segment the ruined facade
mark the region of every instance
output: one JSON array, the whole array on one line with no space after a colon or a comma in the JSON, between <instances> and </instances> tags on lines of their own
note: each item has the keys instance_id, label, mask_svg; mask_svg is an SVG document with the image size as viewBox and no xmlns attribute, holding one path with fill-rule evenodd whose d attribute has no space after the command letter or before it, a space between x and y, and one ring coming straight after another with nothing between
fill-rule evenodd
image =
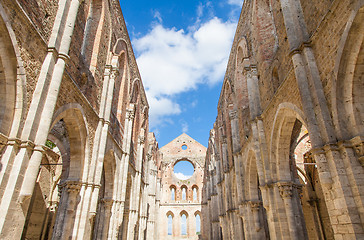
<instances>
[{"instance_id":1,"label":"ruined facade","mask_svg":"<svg viewBox=\"0 0 364 240\"><path fill-rule=\"evenodd\" d=\"M182 134L159 150L158 169L158 174L160 181L160 198L158 210L158 228L157 232L158 236L156 239L199 239L200 232L199 228L201 219L201 200L205 158L206 152L206 148L186 134ZM186 179L179 178L174 170L175 165L182 161L188 161L193 165L194 171L192 175Z\"/></svg>"},{"instance_id":2,"label":"ruined facade","mask_svg":"<svg viewBox=\"0 0 364 240\"><path fill-rule=\"evenodd\" d=\"M148 104L118 1L108 0L51 0L47 1L25 0L0 0L0 147L1 153L0 176L0 239L153 239L156 225L156 190L157 176L156 158L158 145L153 134L148 133Z\"/></svg>"},{"instance_id":3,"label":"ruined facade","mask_svg":"<svg viewBox=\"0 0 364 240\"><path fill-rule=\"evenodd\" d=\"M271 239L364 239L364 79L364 0L325 0L315 1L293 0L245 0L238 25L218 105L218 116L211 132L207 149L184 133L160 149L153 133L148 132L148 104L118 0L0 0L0 239ZM172 170L179 161L188 161L193 164L194 174L188 179L178 179ZM199 233L198 220L202 225Z\"/></svg>"},{"instance_id":4,"label":"ruined facade","mask_svg":"<svg viewBox=\"0 0 364 240\"><path fill-rule=\"evenodd\" d=\"M364 150L363 146L364 124L364 0L323 0L319 1L287 0L273 1L245 0L238 25L218 105L218 116L211 132L206 156L202 214L203 227L202 232L203 239L364 239Z\"/></svg>"}]
</instances>

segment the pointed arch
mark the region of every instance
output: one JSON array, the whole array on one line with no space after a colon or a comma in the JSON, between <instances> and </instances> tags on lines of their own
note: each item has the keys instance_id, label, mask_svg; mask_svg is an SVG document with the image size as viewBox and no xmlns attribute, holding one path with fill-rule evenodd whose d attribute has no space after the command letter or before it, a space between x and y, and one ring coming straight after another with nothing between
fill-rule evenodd
<instances>
[{"instance_id":1,"label":"pointed arch","mask_svg":"<svg viewBox=\"0 0 364 240\"><path fill-rule=\"evenodd\" d=\"M180 212L181 224L180 222L181 226L181 235L184 236L189 235L188 228L188 213L184 210Z\"/></svg>"},{"instance_id":2,"label":"pointed arch","mask_svg":"<svg viewBox=\"0 0 364 240\"><path fill-rule=\"evenodd\" d=\"M246 65L242 63L244 63L244 60L249 60L249 56L250 56L248 48L248 44L247 40L245 36L244 35L240 41L239 41L237 49L236 61L237 69L239 66L243 66Z\"/></svg>"},{"instance_id":3,"label":"pointed arch","mask_svg":"<svg viewBox=\"0 0 364 240\"><path fill-rule=\"evenodd\" d=\"M276 31L269 1L265 0L254 0L253 3L252 13L252 17L251 21L253 26L251 29L252 31L252 35L255 40L252 47L254 52L256 62L263 62L271 60L277 48L276 39L275 40ZM265 33L270 32L274 34L267 34Z\"/></svg>"},{"instance_id":4,"label":"pointed arch","mask_svg":"<svg viewBox=\"0 0 364 240\"><path fill-rule=\"evenodd\" d=\"M340 42L335 67L335 75L333 82L332 98L333 110L333 118L338 135L343 139L347 140L359 135L364 136L364 90L363 79L364 71L363 67L364 63L364 5L358 5L356 9L351 14Z\"/></svg>"},{"instance_id":5,"label":"pointed arch","mask_svg":"<svg viewBox=\"0 0 364 240\"><path fill-rule=\"evenodd\" d=\"M131 86L130 97L130 102L132 103L136 103L139 97L140 88L140 84L141 84L139 79L137 77L133 82Z\"/></svg>"},{"instance_id":6,"label":"pointed arch","mask_svg":"<svg viewBox=\"0 0 364 240\"><path fill-rule=\"evenodd\" d=\"M271 152L270 151L272 161L271 164L273 177L275 181L292 181L291 170L291 166L289 163L290 143L292 131L295 123L296 119L305 125L306 121L303 113L298 107L291 103L286 102L280 104L277 110L274 118L272 131L271 136L270 146Z\"/></svg>"},{"instance_id":7,"label":"pointed arch","mask_svg":"<svg viewBox=\"0 0 364 240\"><path fill-rule=\"evenodd\" d=\"M80 180L87 177L87 172L83 172L88 170L88 162L86 158L88 157L86 153L88 150L88 136L87 123L84 112L81 106L77 103L71 103L61 107L55 112L51 126L51 130L59 121L63 124L67 134L70 148L70 161L68 167L67 164L63 166L65 172L64 179Z\"/></svg>"},{"instance_id":8,"label":"pointed arch","mask_svg":"<svg viewBox=\"0 0 364 240\"><path fill-rule=\"evenodd\" d=\"M108 37L107 30L109 30L105 27L106 23L105 13L107 5L106 6L106 1L102 0L92 0L90 6L87 20L85 28L84 33L83 41L81 49L81 55L83 56L86 66L88 67L92 74L96 74L95 73L97 66L99 54L102 49L103 44L100 44L103 42L103 38Z\"/></svg>"},{"instance_id":9,"label":"pointed arch","mask_svg":"<svg viewBox=\"0 0 364 240\"><path fill-rule=\"evenodd\" d=\"M16 38L7 15L0 2L0 132L6 136L13 137L11 138L19 137L20 133L21 121L23 119L25 102L26 75Z\"/></svg>"}]
</instances>

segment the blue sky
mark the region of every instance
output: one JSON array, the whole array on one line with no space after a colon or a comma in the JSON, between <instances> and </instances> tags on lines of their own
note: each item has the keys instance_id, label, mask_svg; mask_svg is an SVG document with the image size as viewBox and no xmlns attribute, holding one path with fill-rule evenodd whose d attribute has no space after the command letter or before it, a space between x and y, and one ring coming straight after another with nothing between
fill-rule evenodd
<instances>
[{"instance_id":1,"label":"blue sky","mask_svg":"<svg viewBox=\"0 0 364 240\"><path fill-rule=\"evenodd\" d=\"M217 113L217 104L236 27L242 4L242 0L185 0L181 1L171 0L125 0L120 2L140 71L150 107L150 131L155 132L160 148L184 132L204 145L207 146L209 131L213 126Z\"/></svg>"}]
</instances>

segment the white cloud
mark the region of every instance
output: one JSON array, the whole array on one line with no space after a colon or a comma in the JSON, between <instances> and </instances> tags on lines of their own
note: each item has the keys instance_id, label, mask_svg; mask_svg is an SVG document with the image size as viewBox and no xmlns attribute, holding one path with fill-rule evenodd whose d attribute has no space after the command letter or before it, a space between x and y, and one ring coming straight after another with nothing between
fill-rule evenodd
<instances>
[{"instance_id":1,"label":"white cloud","mask_svg":"<svg viewBox=\"0 0 364 240\"><path fill-rule=\"evenodd\" d=\"M182 127L182 133L187 133L189 128L189 127L188 123L183 121L181 125Z\"/></svg>"},{"instance_id":2,"label":"white cloud","mask_svg":"<svg viewBox=\"0 0 364 240\"><path fill-rule=\"evenodd\" d=\"M243 0L228 0L228 4L232 5L241 6L242 6Z\"/></svg>"},{"instance_id":3,"label":"white cloud","mask_svg":"<svg viewBox=\"0 0 364 240\"><path fill-rule=\"evenodd\" d=\"M133 44L138 56L137 61L140 70L150 106L150 125L153 129L158 125L164 123L169 116L181 113L181 107L173 98L175 95L192 90L197 88L199 84L207 84L212 85L222 80L224 75L236 25L231 22L225 22L215 17L203 24L196 24L188 28L188 32L182 29L170 28L165 28L159 23L152 26L152 30L146 35L134 40ZM156 14L156 19L162 19L160 15Z\"/></svg>"},{"instance_id":4,"label":"white cloud","mask_svg":"<svg viewBox=\"0 0 364 240\"><path fill-rule=\"evenodd\" d=\"M191 176L187 175L185 175L182 173L174 173L177 178L181 180L186 180L192 177L192 174Z\"/></svg>"},{"instance_id":5,"label":"white cloud","mask_svg":"<svg viewBox=\"0 0 364 240\"><path fill-rule=\"evenodd\" d=\"M158 20L159 23L162 23L163 21L161 15L159 11L155 11L153 17Z\"/></svg>"}]
</instances>

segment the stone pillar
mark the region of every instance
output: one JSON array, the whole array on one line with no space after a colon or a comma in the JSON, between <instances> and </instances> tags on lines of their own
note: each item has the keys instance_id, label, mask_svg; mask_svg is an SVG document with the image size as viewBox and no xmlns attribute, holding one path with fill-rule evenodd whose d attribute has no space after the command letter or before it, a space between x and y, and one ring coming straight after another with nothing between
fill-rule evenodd
<instances>
[{"instance_id":1,"label":"stone pillar","mask_svg":"<svg viewBox=\"0 0 364 240\"><path fill-rule=\"evenodd\" d=\"M254 239L268 239L266 235L265 234L264 224L262 221L262 202L260 201L249 201L250 207L251 208L254 225Z\"/></svg>"},{"instance_id":2,"label":"stone pillar","mask_svg":"<svg viewBox=\"0 0 364 240\"><path fill-rule=\"evenodd\" d=\"M58 209L58 213L56 217L56 222L54 228L52 239L68 239L72 237L75 212L79 199L78 199L80 188L80 183L73 181L66 181L61 187L62 194L60 202L60 205Z\"/></svg>"},{"instance_id":3,"label":"stone pillar","mask_svg":"<svg viewBox=\"0 0 364 240\"><path fill-rule=\"evenodd\" d=\"M66 62L72 37L77 14L80 3L79 0L60 0L55 22L48 46L48 53L43 63L36 87L21 136L22 141L27 145L32 145L33 140L37 150L32 154L32 150L26 152L25 147L15 155L12 149L6 150L1 162L6 163L13 162L12 166L5 166L4 173L9 171L12 180L2 184L5 176L0 174L0 186L6 186L2 196L0 207L0 229L1 237L12 239L16 239L20 238L24 223L24 212L27 212L38 174L40 163L43 156L42 151L42 145L46 142L53 115L54 110ZM18 199L23 205L21 206L15 205ZM16 217L20 221L13 221ZM31 156L29 161L28 155L32 155ZM11 231L5 230L6 229L11 229ZM7 157L10 159L3 159Z\"/></svg>"},{"instance_id":4,"label":"stone pillar","mask_svg":"<svg viewBox=\"0 0 364 240\"><path fill-rule=\"evenodd\" d=\"M120 164L120 173L121 173L118 177L118 183L117 192L113 215L113 225L110 226L109 232L108 239L117 239L118 229L122 225L124 214L124 207L126 192L126 188L128 175L129 165L130 151L131 137L132 139L133 122L135 115L134 105L132 103L128 109L127 107L127 115L125 121L123 145L122 147L123 153L122 158Z\"/></svg>"},{"instance_id":5,"label":"stone pillar","mask_svg":"<svg viewBox=\"0 0 364 240\"><path fill-rule=\"evenodd\" d=\"M343 149L337 141L328 105L325 97L321 79L313 50L310 45L310 39L302 11L300 1L296 0L281 0L282 11L286 28L288 41L290 46L292 62L294 66L296 79L300 93L303 108L307 121L307 128L309 132L313 148L313 153L318 167L319 177L323 187L323 191L329 194L324 195L335 237L338 238L364 238L364 232L363 223L364 221L363 194L357 190L359 186L363 185L361 177L364 172L361 168L356 168L356 161L358 161L358 156L354 156L351 149L347 152ZM346 220L338 224L338 218ZM345 223L345 229L340 226Z\"/></svg>"},{"instance_id":6,"label":"stone pillar","mask_svg":"<svg viewBox=\"0 0 364 240\"><path fill-rule=\"evenodd\" d=\"M297 222L298 218L303 218L303 216L299 216L300 214L296 212L297 208L293 205L295 205L295 202L293 198L293 183L289 182L278 182L277 185L281 196L283 200L285 209L288 226L291 238L292 239L307 239L307 237L302 230L300 232L299 226L300 222Z\"/></svg>"},{"instance_id":7,"label":"stone pillar","mask_svg":"<svg viewBox=\"0 0 364 240\"><path fill-rule=\"evenodd\" d=\"M69 58L68 54L72 38L75 23L80 3L80 0L72 0L70 4L69 11L67 15L67 19L65 23L65 27L62 38L57 59L50 82L43 108L40 114L41 114L38 130L34 140L36 145L40 144L42 145L46 142L52 119L54 110L58 96L59 90L63 76L63 73L65 68L66 62ZM29 161L28 167L25 174L23 183L20 194L21 202L24 198L32 195L38 171L43 154L37 151L35 151ZM27 118L25 125L26 128L28 121L32 121ZM30 112L32 110L33 102L32 100ZM32 117L30 113L27 117Z\"/></svg>"},{"instance_id":8,"label":"stone pillar","mask_svg":"<svg viewBox=\"0 0 364 240\"><path fill-rule=\"evenodd\" d=\"M105 199L102 199L103 206L104 210L104 220L103 222L104 224L102 228L101 235L96 239L108 239L108 232L110 220L111 214L111 209L113 205L114 201L113 199L103 198Z\"/></svg>"},{"instance_id":9,"label":"stone pillar","mask_svg":"<svg viewBox=\"0 0 364 240\"><path fill-rule=\"evenodd\" d=\"M248 93L249 105L250 115L251 119L255 119L257 117L261 114L260 97L259 85L258 80L258 74L257 69L255 65L250 65L245 67L245 69L247 76L247 83Z\"/></svg>"},{"instance_id":10,"label":"stone pillar","mask_svg":"<svg viewBox=\"0 0 364 240\"><path fill-rule=\"evenodd\" d=\"M140 197L141 179L142 175L141 172L141 168L143 160L144 143L145 143L144 131L141 131L138 141L137 149L138 151L137 157L136 166L135 180L132 188L133 190L133 200L131 203L130 215L129 216L128 239L130 239L134 238L135 230L135 225L137 224L139 215L139 203Z\"/></svg>"}]
</instances>

